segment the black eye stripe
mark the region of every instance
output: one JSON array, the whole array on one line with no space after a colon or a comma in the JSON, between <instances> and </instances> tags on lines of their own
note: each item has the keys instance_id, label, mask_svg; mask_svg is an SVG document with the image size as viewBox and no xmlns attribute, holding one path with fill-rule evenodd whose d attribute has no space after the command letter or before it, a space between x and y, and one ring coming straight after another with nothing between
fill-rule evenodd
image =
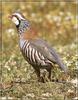
<instances>
[{"instance_id":1,"label":"black eye stripe","mask_svg":"<svg viewBox=\"0 0 78 100\"><path fill-rule=\"evenodd\" d=\"M14 15L11 16L14 17L15 17L19 20L18 16Z\"/></svg>"}]
</instances>

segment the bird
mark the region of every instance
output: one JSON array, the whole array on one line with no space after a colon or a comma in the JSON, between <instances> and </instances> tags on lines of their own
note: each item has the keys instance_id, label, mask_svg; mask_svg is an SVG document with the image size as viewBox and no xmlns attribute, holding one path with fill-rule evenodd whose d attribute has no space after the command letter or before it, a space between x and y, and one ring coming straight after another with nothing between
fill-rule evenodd
<instances>
[{"instance_id":1,"label":"bird","mask_svg":"<svg viewBox=\"0 0 78 100\"><path fill-rule=\"evenodd\" d=\"M51 71L53 68L54 64L57 64L58 65L60 69L64 71L64 73L67 73L67 66L64 64L59 55L55 50L48 42L43 39L39 37L36 37L36 30L35 32L36 25L34 29L33 27L34 26L32 26L30 21L27 19L26 19L24 15L18 12L15 12L9 16L9 19L15 24L17 31L19 39L19 43L20 51L21 51L24 58L31 66L32 64L33 69L34 69L39 81L42 81L42 78L40 76L40 70L42 69L46 69L49 74L48 75L48 79L51 80L51 76L52 72ZM34 34L34 38L33 36Z\"/></svg>"}]
</instances>

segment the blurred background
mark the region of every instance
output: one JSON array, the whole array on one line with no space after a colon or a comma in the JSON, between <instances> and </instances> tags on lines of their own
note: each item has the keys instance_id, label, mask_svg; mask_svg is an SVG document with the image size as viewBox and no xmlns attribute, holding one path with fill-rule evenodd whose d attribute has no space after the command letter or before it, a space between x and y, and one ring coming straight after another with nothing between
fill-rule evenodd
<instances>
[{"instance_id":1,"label":"blurred background","mask_svg":"<svg viewBox=\"0 0 78 100\"><path fill-rule=\"evenodd\" d=\"M1 15L2 13L2 27L0 24L0 29L2 29L2 34L0 35L0 39L2 39L1 43L2 45L2 51L2 57L1 61L2 65L2 76L3 86L7 87L7 83L12 81L17 78L19 79L20 78L24 80L29 79L36 79L33 77L35 77L33 73L34 72L32 68L23 58L21 53L20 52L18 42L19 44L19 41L17 31L14 25L8 18L8 16L17 11L21 12L31 23L36 29L37 31L37 35L46 40L52 45L61 56L61 57L64 62L68 67L70 70L70 74L71 78L69 79L76 78L76 71L74 70L76 67L77 56L76 52L77 48L77 43L76 39L77 35L76 33L78 29L77 21L77 17L78 17L76 9L78 4L73 0L68 2L69 1L52 1L50 2L47 0L44 2L37 2L33 1L25 2L11 2L7 0L7 2L2 2L2 11L0 14ZM57 78L61 75L59 72L59 71L60 70L55 68L54 73L54 77Z\"/></svg>"}]
</instances>

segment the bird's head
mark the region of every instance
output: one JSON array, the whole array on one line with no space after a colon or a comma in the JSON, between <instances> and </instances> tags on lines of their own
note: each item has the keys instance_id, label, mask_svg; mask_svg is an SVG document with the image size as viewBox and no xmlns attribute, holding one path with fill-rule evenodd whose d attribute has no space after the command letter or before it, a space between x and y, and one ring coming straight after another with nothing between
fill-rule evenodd
<instances>
[{"instance_id":1,"label":"bird's head","mask_svg":"<svg viewBox=\"0 0 78 100\"><path fill-rule=\"evenodd\" d=\"M17 12L13 13L10 17L9 15L9 19L11 19L14 24L15 24L18 29L18 31L22 32L20 31L21 29L23 33L24 30L25 32L25 29L29 28L30 24L28 20L26 19L25 18L21 13Z\"/></svg>"},{"instance_id":2,"label":"bird's head","mask_svg":"<svg viewBox=\"0 0 78 100\"><path fill-rule=\"evenodd\" d=\"M9 19L11 19L13 23L17 26L19 25L22 20L26 20L22 14L17 12L15 13L13 13L10 17L9 15Z\"/></svg>"}]
</instances>

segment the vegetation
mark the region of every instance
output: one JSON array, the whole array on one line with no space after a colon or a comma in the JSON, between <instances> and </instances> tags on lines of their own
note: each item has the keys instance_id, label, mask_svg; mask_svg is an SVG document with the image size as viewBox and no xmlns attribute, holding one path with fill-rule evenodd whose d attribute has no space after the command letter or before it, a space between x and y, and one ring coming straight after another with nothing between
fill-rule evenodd
<instances>
[{"instance_id":1,"label":"vegetation","mask_svg":"<svg viewBox=\"0 0 78 100\"><path fill-rule=\"evenodd\" d=\"M76 38L77 36L77 31L78 27L77 25L77 21L76 17L78 17L77 14L76 9L77 3L73 1L69 3L64 1L62 2L36 2L35 1L31 2L32 1L28 2L8 2L8 0L5 0L5 3L3 0L2 5L2 10L0 14L2 14L2 25L0 25L0 29L2 29L2 31L0 35L0 40L1 40L0 44L2 44L2 49L0 49L0 54L2 55L0 58L0 63L1 67L0 69L1 79L0 86L1 90L0 93L1 97L5 97L6 100L10 99L17 100L78 100L77 93L77 67L76 67L78 63L77 62L78 56L76 50L77 52L77 42L78 42ZM54 67L52 75L53 78L56 79L63 80L67 82L64 85L63 83L51 82L41 83L37 81L37 78L32 67L25 61L20 51L19 46L19 40L17 32L17 30L15 30L15 27L11 21L9 21L8 16L9 15L16 11L20 11L31 23L37 30L37 35L46 40L53 46L60 55L64 63L68 66L69 72L69 76L67 77L65 77L64 73L58 68L60 67Z\"/></svg>"}]
</instances>

